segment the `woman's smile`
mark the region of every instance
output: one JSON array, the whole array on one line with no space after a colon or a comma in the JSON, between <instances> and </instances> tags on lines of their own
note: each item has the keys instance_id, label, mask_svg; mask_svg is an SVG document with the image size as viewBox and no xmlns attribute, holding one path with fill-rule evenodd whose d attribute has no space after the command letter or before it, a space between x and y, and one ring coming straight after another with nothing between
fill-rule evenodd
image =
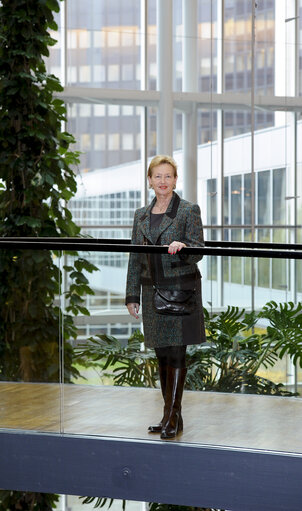
<instances>
[{"instance_id":1,"label":"woman's smile","mask_svg":"<svg viewBox=\"0 0 302 511\"><path fill-rule=\"evenodd\" d=\"M168 196L172 196L173 190L176 186L177 178L174 174L174 170L171 165L166 163L163 163L153 168L151 177L148 176L149 184L154 190L156 195Z\"/></svg>"}]
</instances>

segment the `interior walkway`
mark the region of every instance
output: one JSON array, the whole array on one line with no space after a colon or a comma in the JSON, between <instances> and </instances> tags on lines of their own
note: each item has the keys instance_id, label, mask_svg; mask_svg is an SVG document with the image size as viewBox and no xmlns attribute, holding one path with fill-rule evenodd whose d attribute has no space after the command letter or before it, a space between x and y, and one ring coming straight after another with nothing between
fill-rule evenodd
<instances>
[{"instance_id":1,"label":"interior walkway","mask_svg":"<svg viewBox=\"0 0 302 511\"><path fill-rule=\"evenodd\" d=\"M151 435L147 433L147 427L161 418L162 412L162 398L159 390L138 388L103 386L16 383L0 383L0 428L81 435L96 435L129 439L160 441L159 435ZM174 442L257 450L302 454L302 400L298 398L199 392L185 391L183 402L184 432Z\"/></svg>"}]
</instances>

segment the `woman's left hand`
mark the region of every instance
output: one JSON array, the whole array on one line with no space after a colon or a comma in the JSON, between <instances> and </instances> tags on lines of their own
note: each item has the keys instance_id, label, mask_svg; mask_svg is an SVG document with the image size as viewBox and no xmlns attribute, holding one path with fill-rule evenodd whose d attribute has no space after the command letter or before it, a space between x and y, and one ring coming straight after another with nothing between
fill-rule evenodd
<instances>
[{"instance_id":1,"label":"woman's left hand","mask_svg":"<svg viewBox=\"0 0 302 511\"><path fill-rule=\"evenodd\" d=\"M183 248L187 246L183 243L178 241L173 241L168 247L168 253L171 254L175 254L181 250Z\"/></svg>"}]
</instances>

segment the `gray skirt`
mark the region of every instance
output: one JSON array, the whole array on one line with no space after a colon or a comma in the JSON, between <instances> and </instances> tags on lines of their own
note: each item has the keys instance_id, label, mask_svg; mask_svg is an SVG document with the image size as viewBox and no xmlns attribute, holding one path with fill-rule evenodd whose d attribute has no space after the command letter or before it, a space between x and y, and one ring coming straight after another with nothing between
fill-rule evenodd
<instances>
[{"instance_id":1,"label":"gray skirt","mask_svg":"<svg viewBox=\"0 0 302 511\"><path fill-rule=\"evenodd\" d=\"M199 344L206 341L201 291L201 282L199 278L196 282L196 309L192 314L183 316L161 315L154 311L153 304L153 289L152 285L142 285L142 315L144 332L145 346L149 348L154 348L170 346L178 346L195 344Z\"/></svg>"}]
</instances>

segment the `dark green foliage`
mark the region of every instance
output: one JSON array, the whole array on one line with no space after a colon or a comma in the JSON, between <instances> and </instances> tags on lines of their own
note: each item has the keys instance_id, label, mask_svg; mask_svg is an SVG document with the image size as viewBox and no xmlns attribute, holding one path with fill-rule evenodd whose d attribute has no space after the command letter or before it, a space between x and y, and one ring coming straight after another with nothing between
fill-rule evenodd
<instances>
[{"instance_id":1,"label":"dark green foliage","mask_svg":"<svg viewBox=\"0 0 302 511\"><path fill-rule=\"evenodd\" d=\"M59 11L59 2L55 0L50 1L24 0L3 0L0 12L1 45L0 50L0 102L1 106L0 119L0 145L2 149L0 159L0 176L4 183L4 188L0 197L1 236L76 236L80 230L73 222L67 209L61 207L62 201L70 199L76 190L76 184L71 165L78 163L78 154L69 150L69 144L75 141L70 134L61 131L61 124L65 119L65 109L62 101L53 97L53 93L63 89L55 76L46 73L43 57L49 54L48 47L56 42L49 37L48 28L56 28L51 9Z\"/></svg>"},{"instance_id":2,"label":"dark green foliage","mask_svg":"<svg viewBox=\"0 0 302 511\"><path fill-rule=\"evenodd\" d=\"M188 371L186 388L193 390L203 390L221 392L235 392L289 396L293 393L286 391L282 383L277 384L256 374L262 364L265 367L273 366L284 353L275 341L278 330L278 336L284 336L283 328L280 324L276 327L272 325L268 327L266 332L258 333L254 332L256 323L262 316L264 310L270 310L270 304L266 304L263 310L257 315L253 313L246 313L244 309L240 310L236 307L228 307L226 311L210 316L208 312L204 310L208 346L188 346ZM299 351L299 342L291 344L292 353Z\"/></svg>"},{"instance_id":3,"label":"dark green foliage","mask_svg":"<svg viewBox=\"0 0 302 511\"><path fill-rule=\"evenodd\" d=\"M301 363L301 331L302 307L300 303L296 307L291 303L278 305L274 302L268 302L259 313L248 313L237 307L229 307L223 313L210 315L206 309L204 311L208 342L206 346L190 345L187 351L187 370L186 389L193 390L287 396L294 396L298 394L287 391L282 383L275 383L256 374L261 364L265 367L273 367L277 360L287 354ZM143 336L138 330L129 340L128 346L123 347L121 343L113 337L103 335L88 339L87 343L79 346L77 353L79 362L88 367L92 365L99 366L104 372L109 369L113 369L112 375L115 386L125 384L137 386L155 387L158 376L156 372L156 358L153 351L141 351ZM148 511L219 511L209 508L173 505L154 503L149 503ZM113 499L90 497L82 497L84 503L94 503L95 508L111 506ZM265 332L255 333L258 319L266 318L270 323ZM122 500L122 506L124 510L126 502Z\"/></svg>"},{"instance_id":4,"label":"dark green foliage","mask_svg":"<svg viewBox=\"0 0 302 511\"><path fill-rule=\"evenodd\" d=\"M171 504L149 503L148 506L148 511L225 511L223 510L219 510L212 508L206 508L187 506L175 505ZM90 497L80 497L83 504L90 504L94 502L94 508L101 508L107 505L106 509L110 509L111 506L114 500L113 499ZM126 510L126 502L124 499L121 503L121 507L122 511Z\"/></svg>"},{"instance_id":5,"label":"dark green foliage","mask_svg":"<svg viewBox=\"0 0 302 511\"><path fill-rule=\"evenodd\" d=\"M49 28L56 29L52 10L59 12L59 0L3 0L0 10L0 140L0 177L2 185L0 192L0 237L16 236L78 236L80 230L72 220L71 214L63 204L76 193L76 182L72 168L78 161L78 154L69 150L69 145L75 141L69 133L60 131L65 118L65 108L62 101L53 97L54 93L63 89L55 76L47 74L43 58L49 54L48 47L56 42L49 37ZM70 375L77 376L77 372L72 366L72 350L67 340L77 335L71 315L89 314L84 305L85 294L93 293L82 270L90 272L97 268L80 257L64 269L69 275L70 286L65 296L66 313L63 319L61 309L55 302L55 298L61 291L62 274L58 267L60 255L44 251L0 250L0 379L34 381L59 381L60 338L64 347L65 377L68 381Z\"/></svg>"},{"instance_id":6,"label":"dark green foliage","mask_svg":"<svg viewBox=\"0 0 302 511\"><path fill-rule=\"evenodd\" d=\"M53 11L59 12L59 0L2 0L0 7L0 237L14 237L79 236L79 230L65 204L76 193L76 183L72 167L78 163L78 154L68 148L75 141L70 134L61 130L65 120L65 107L61 100L53 95L63 90L56 76L47 74L43 58L49 55L49 47L56 42L49 36L49 29L56 30ZM60 254L45 251L7 250L0 249L0 380L12 380L57 382L61 379L69 382L71 375L77 376L78 372L73 366L73 350L67 339L77 336L73 321L73 315L89 313L84 306L85 295L92 292L83 271L91 272L96 268L80 257L65 269L71 284L64 298L67 315L63 314L57 298L61 291L62 274L59 268ZM21 510L42 511L51 510L57 500L57 496L38 494L1 491L0 495L1 511ZM64 354L64 375L60 374L60 362Z\"/></svg>"},{"instance_id":7,"label":"dark green foliage","mask_svg":"<svg viewBox=\"0 0 302 511\"><path fill-rule=\"evenodd\" d=\"M40 494L31 493L27 493L14 491L14 492L7 490L2 490L0 493L0 511L51 511L56 508L56 504L59 500L58 496L54 494L38 493Z\"/></svg>"},{"instance_id":8,"label":"dark green foliage","mask_svg":"<svg viewBox=\"0 0 302 511\"><path fill-rule=\"evenodd\" d=\"M268 303L258 315L254 313L247 313L237 307L230 307L224 312L210 316L206 309L204 312L208 343L204 345L192 345L187 348L187 364L188 370L186 382L186 390L200 390L222 392L234 392L273 395L292 396L293 394L285 389L282 383L275 383L256 374L261 364L265 367L273 366L284 353L279 342L275 342L277 337L283 339L288 331L292 313L291 305L288 318L283 325L268 326L266 331L257 334L254 330L258 318L262 318L264 313L268 316L272 305ZM143 344L143 334L136 330L129 340L127 345L123 346L116 338L104 335L89 338L86 343L78 346L77 353L78 362L87 368L93 366L101 368L104 376L109 376L113 378L114 385L122 385L155 387L158 379L156 358L153 350L141 349ZM300 332L297 332L297 343L293 336L290 348L292 357L297 359L300 348ZM288 310L281 303L277 308ZM298 305L296 313L300 314Z\"/></svg>"},{"instance_id":9,"label":"dark green foliage","mask_svg":"<svg viewBox=\"0 0 302 511\"><path fill-rule=\"evenodd\" d=\"M186 506L176 505L166 504L154 503L150 503L148 507L148 511L225 511L221 509L219 510L212 508L206 508L198 507Z\"/></svg>"},{"instance_id":10,"label":"dark green foliage","mask_svg":"<svg viewBox=\"0 0 302 511\"><path fill-rule=\"evenodd\" d=\"M105 498L99 497L79 497L82 501L83 504L90 504L94 502L95 500L94 507L95 508L101 508L107 505L106 509L110 509L114 501L114 499ZM122 502L122 511L126 510L126 502L124 499Z\"/></svg>"},{"instance_id":11,"label":"dark green foliage","mask_svg":"<svg viewBox=\"0 0 302 511\"><path fill-rule=\"evenodd\" d=\"M275 350L279 350L279 355L281 359L285 354L289 355L293 362L299 364L302 368L302 305L300 301L296 306L293 302L281 304L271 301L265 305L259 314L259 318L266 319L268 320L270 324L267 328L267 334L265 338L266 342L266 348L268 352L274 352Z\"/></svg>"},{"instance_id":12,"label":"dark green foliage","mask_svg":"<svg viewBox=\"0 0 302 511\"><path fill-rule=\"evenodd\" d=\"M156 387L157 379L157 365L156 358L153 351L145 350L141 350L144 340L143 334L138 329L130 338L126 346L122 345L119 340L111 336L103 335L98 335L94 338L89 338L85 344L80 344L76 350L78 361L87 367L95 366L101 368L105 376L112 376L115 385L127 385L137 387ZM106 373L111 367L112 372Z\"/></svg>"}]
</instances>

